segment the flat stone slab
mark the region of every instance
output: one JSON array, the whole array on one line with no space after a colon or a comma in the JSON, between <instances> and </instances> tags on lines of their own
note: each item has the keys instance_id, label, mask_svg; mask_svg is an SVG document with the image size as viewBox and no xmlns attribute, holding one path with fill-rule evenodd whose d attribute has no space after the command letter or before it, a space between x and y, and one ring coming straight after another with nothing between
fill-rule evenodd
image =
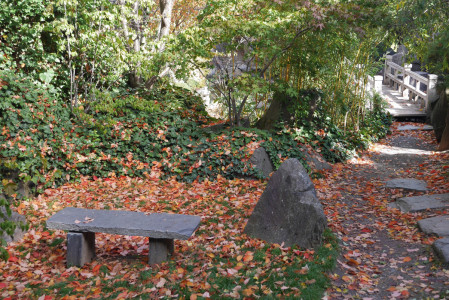
<instances>
[{"instance_id":1,"label":"flat stone slab","mask_svg":"<svg viewBox=\"0 0 449 300\"><path fill-rule=\"evenodd\" d=\"M434 242L433 247L437 255L444 264L449 264L449 238L442 238L444 239L440 239Z\"/></svg>"},{"instance_id":2,"label":"flat stone slab","mask_svg":"<svg viewBox=\"0 0 449 300\"><path fill-rule=\"evenodd\" d=\"M396 200L395 207L399 209L403 212L415 212L424 210L429 209L438 209L449 208L449 193L444 194L439 194L419 196L407 197L400 198Z\"/></svg>"},{"instance_id":3,"label":"flat stone slab","mask_svg":"<svg viewBox=\"0 0 449 300\"><path fill-rule=\"evenodd\" d=\"M152 213L148 214L140 212L125 211L117 210L101 210L67 207L55 214L47 220L47 227L50 229L57 229L78 232L100 232L114 234L136 236L142 236L159 239L179 239L184 240L188 239L199 226L201 219L199 216L161 213Z\"/></svg>"},{"instance_id":4,"label":"flat stone slab","mask_svg":"<svg viewBox=\"0 0 449 300\"><path fill-rule=\"evenodd\" d=\"M418 225L421 230L425 233L430 234L434 234L440 237L449 237L449 215L442 215L444 216L439 216L425 219L418 221Z\"/></svg>"},{"instance_id":5,"label":"flat stone slab","mask_svg":"<svg viewBox=\"0 0 449 300\"><path fill-rule=\"evenodd\" d=\"M433 130L433 127L430 125L419 126L411 125L404 125L402 126L398 126L397 130L398 129L400 131L415 130L419 130L428 131Z\"/></svg>"},{"instance_id":6,"label":"flat stone slab","mask_svg":"<svg viewBox=\"0 0 449 300\"><path fill-rule=\"evenodd\" d=\"M398 188L407 190L418 191L427 191L427 185L426 181L409 178L396 178L398 179L393 179L386 182L386 187L389 188Z\"/></svg>"}]
</instances>

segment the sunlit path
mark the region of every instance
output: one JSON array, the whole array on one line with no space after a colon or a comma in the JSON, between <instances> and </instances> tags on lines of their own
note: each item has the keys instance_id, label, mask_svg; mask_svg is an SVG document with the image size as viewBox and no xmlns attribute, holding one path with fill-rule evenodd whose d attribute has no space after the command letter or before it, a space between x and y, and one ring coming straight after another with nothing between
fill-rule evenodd
<instances>
[{"instance_id":1,"label":"sunlit path","mask_svg":"<svg viewBox=\"0 0 449 300\"><path fill-rule=\"evenodd\" d=\"M408 97L404 97L401 92L392 88L387 85L383 85L381 94L384 99L388 102L388 106L387 111L394 117L425 117L426 115L424 104L420 101L411 101Z\"/></svg>"}]
</instances>

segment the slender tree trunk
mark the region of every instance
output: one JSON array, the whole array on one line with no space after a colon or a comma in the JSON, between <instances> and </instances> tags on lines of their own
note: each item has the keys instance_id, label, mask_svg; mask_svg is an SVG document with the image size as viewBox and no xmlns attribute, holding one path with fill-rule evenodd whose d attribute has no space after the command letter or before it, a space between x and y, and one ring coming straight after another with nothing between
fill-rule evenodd
<instances>
[{"instance_id":1,"label":"slender tree trunk","mask_svg":"<svg viewBox=\"0 0 449 300\"><path fill-rule=\"evenodd\" d=\"M161 19L159 29L158 38L159 40L170 33L171 22L172 12L175 1L176 0L159 0L160 11L161 15Z\"/></svg>"},{"instance_id":2,"label":"slender tree trunk","mask_svg":"<svg viewBox=\"0 0 449 300\"><path fill-rule=\"evenodd\" d=\"M444 151L449 150L449 105L446 112L445 126L438 149L440 151ZM449 103L449 93L445 92L447 93L442 92L440 97L445 97L446 101L448 101Z\"/></svg>"}]
</instances>

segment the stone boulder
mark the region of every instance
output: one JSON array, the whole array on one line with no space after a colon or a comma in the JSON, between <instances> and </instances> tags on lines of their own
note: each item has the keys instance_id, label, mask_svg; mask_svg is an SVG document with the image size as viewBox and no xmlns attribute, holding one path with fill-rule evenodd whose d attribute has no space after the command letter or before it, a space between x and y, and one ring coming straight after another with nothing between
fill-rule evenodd
<instances>
[{"instance_id":1,"label":"stone boulder","mask_svg":"<svg viewBox=\"0 0 449 300\"><path fill-rule=\"evenodd\" d=\"M16 225L16 227L14 231L12 236L9 235L5 232L4 231L0 237L0 238L6 241L7 242L15 242L20 240L23 236L25 232L26 231L22 230L21 225L25 225L26 221L25 217L21 215L16 212L12 211L11 216L8 216L5 208L4 207L0 207L0 224L4 222L5 220L14 222Z\"/></svg>"},{"instance_id":2,"label":"stone boulder","mask_svg":"<svg viewBox=\"0 0 449 300\"><path fill-rule=\"evenodd\" d=\"M297 159L287 159L271 177L244 230L245 233L255 238L259 238L271 243L283 244L287 246L297 245L303 248L314 248L320 246L322 241L322 235L327 225L327 221L321 204L317 198L315 189L312 182L305 169Z\"/></svg>"},{"instance_id":3,"label":"stone boulder","mask_svg":"<svg viewBox=\"0 0 449 300\"><path fill-rule=\"evenodd\" d=\"M4 184L3 191L4 189L3 196L8 199L9 199L11 195L16 194L19 199L28 198L34 195L33 189L34 190L35 185L32 181L25 182L20 179L18 170L3 170L3 175L2 173L4 179L8 180L8 184Z\"/></svg>"},{"instance_id":4,"label":"stone boulder","mask_svg":"<svg viewBox=\"0 0 449 300\"><path fill-rule=\"evenodd\" d=\"M255 150L249 160L250 163L257 169L266 177L268 177L274 170L273 165L266 151L263 147L260 147Z\"/></svg>"},{"instance_id":5,"label":"stone boulder","mask_svg":"<svg viewBox=\"0 0 449 300\"><path fill-rule=\"evenodd\" d=\"M303 147L303 153L308 166L313 170L311 171L319 171L328 170L332 169L332 167L320 154L315 151L310 147Z\"/></svg>"},{"instance_id":6,"label":"stone boulder","mask_svg":"<svg viewBox=\"0 0 449 300\"><path fill-rule=\"evenodd\" d=\"M432 107L430 115L430 120L433 127L436 139L440 143L442 139L444 131L446 127L446 119L448 115L449 108L449 104L448 97L445 91L440 93L439 98L435 103L432 103Z\"/></svg>"}]
</instances>

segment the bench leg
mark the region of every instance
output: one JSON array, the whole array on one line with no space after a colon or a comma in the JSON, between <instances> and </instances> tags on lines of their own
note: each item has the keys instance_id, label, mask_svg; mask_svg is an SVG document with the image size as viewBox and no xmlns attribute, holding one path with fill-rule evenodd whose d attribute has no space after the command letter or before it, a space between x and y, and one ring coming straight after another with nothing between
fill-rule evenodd
<instances>
[{"instance_id":1,"label":"bench leg","mask_svg":"<svg viewBox=\"0 0 449 300\"><path fill-rule=\"evenodd\" d=\"M150 265L153 265L162 263L162 262L167 260L169 255L172 255L174 252L174 240L172 239L160 239L150 238L149 241L149 254L148 261Z\"/></svg>"},{"instance_id":2,"label":"bench leg","mask_svg":"<svg viewBox=\"0 0 449 300\"><path fill-rule=\"evenodd\" d=\"M95 255L95 233L91 232L68 232L67 237L67 267L73 266L82 267L85 263L89 263Z\"/></svg>"}]
</instances>

